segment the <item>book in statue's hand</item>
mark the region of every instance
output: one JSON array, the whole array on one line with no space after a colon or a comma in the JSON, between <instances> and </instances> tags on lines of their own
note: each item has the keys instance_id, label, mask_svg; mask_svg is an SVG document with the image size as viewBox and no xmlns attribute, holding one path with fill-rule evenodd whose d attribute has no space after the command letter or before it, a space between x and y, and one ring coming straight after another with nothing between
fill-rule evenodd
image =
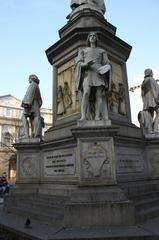
<instances>
[{"instance_id":1,"label":"book in statue's hand","mask_svg":"<svg viewBox=\"0 0 159 240\"><path fill-rule=\"evenodd\" d=\"M109 64L102 66L98 69L99 74L103 75L107 73L110 69L111 68Z\"/></svg>"}]
</instances>

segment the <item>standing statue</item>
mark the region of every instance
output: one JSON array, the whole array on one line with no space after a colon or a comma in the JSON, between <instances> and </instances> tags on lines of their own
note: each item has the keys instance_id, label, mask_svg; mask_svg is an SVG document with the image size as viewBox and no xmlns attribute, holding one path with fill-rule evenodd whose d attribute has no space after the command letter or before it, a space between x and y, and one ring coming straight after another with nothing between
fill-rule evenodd
<instances>
[{"instance_id":1,"label":"standing statue","mask_svg":"<svg viewBox=\"0 0 159 240\"><path fill-rule=\"evenodd\" d=\"M97 8L97 10L99 10L104 14L106 10L106 9L105 5L104 0L71 0L71 9L74 10L78 7L82 5L87 4L87 6L88 8L88 5Z\"/></svg>"},{"instance_id":2,"label":"standing statue","mask_svg":"<svg viewBox=\"0 0 159 240\"><path fill-rule=\"evenodd\" d=\"M141 121L143 122L145 127L147 127L148 131L148 133L153 132L159 132L159 86L153 77L153 71L150 69L146 69L144 72L145 76L144 77L144 81L142 82L141 89L141 93L143 101L143 109L142 113L141 111L139 117L141 114L143 120ZM153 121L154 114L155 112L155 117ZM140 122L140 117L139 120Z\"/></svg>"},{"instance_id":3,"label":"standing statue","mask_svg":"<svg viewBox=\"0 0 159 240\"><path fill-rule=\"evenodd\" d=\"M112 82L111 85L111 92L109 92L108 99L108 105L110 110L115 113L118 113L118 110L119 106L118 108L119 103L118 98L118 92L116 86L114 82Z\"/></svg>"},{"instance_id":4,"label":"standing statue","mask_svg":"<svg viewBox=\"0 0 159 240\"><path fill-rule=\"evenodd\" d=\"M72 93L67 81L64 82L63 92L65 105L66 109L69 108L71 108L72 104Z\"/></svg>"},{"instance_id":5,"label":"standing statue","mask_svg":"<svg viewBox=\"0 0 159 240\"><path fill-rule=\"evenodd\" d=\"M111 68L109 60L107 54L105 50L98 47L97 46L98 39L96 33L92 32L93 33L89 33L87 40L87 47L79 51L78 55L75 61L75 78L78 91L79 89L82 93L81 110L81 120L109 120L108 116L107 97L107 92L110 91L111 85Z\"/></svg>"},{"instance_id":6,"label":"standing statue","mask_svg":"<svg viewBox=\"0 0 159 240\"><path fill-rule=\"evenodd\" d=\"M35 75L30 75L29 78L29 82L30 84L27 90L23 100L22 103L22 107L24 108L23 112L22 121L24 126L25 136L23 137L28 138L29 138L29 125L31 128L31 138L41 138L42 134L42 127L44 127L44 120L41 116L40 112L40 108L42 104L42 100L39 87L39 82L40 82L37 76Z\"/></svg>"},{"instance_id":7,"label":"standing statue","mask_svg":"<svg viewBox=\"0 0 159 240\"><path fill-rule=\"evenodd\" d=\"M118 113L122 115L126 115L125 103L124 99L125 101L125 91L123 83L118 83L119 88L118 95Z\"/></svg>"},{"instance_id":8,"label":"standing statue","mask_svg":"<svg viewBox=\"0 0 159 240\"><path fill-rule=\"evenodd\" d=\"M65 112L66 114L66 111L64 102L64 98L63 89L61 85L58 86L57 101L57 115L60 116L62 116Z\"/></svg>"}]
</instances>

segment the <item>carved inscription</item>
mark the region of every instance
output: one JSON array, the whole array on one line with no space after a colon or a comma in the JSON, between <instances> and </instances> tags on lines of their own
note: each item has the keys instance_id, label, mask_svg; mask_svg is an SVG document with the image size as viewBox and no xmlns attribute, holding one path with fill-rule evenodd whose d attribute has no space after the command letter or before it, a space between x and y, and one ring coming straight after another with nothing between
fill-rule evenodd
<instances>
[{"instance_id":1,"label":"carved inscription","mask_svg":"<svg viewBox=\"0 0 159 240\"><path fill-rule=\"evenodd\" d=\"M74 151L62 150L58 151L50 151L44 154L44 175L47 176L67 175L74 175L75 173L75 155Z\"/></svg>"},{"instance_id":2,"label":"carved inscription","mask_svg":"<svg viewBox=\"0 0 159 240\"><path fill-rule=\"evenodd\" d=\"M132 149L129 150L129 154L127 153L128 151L128 149L124 148L123 151L125 150L125 154L123 153L124 154L119 153L117 156L118 159L117 164L117 172L120 173L126 173L124 174L131 173L143 173L144 171L144 164L143 155L141 151L133 150L135 152L133 153L132 154Z\"/></svg>"},{"instance_id":3,"label":"carved inscription","mask_svg":"<svg viewBox=\"0 0 159 240\"><path fill-rule=\"evenodd\" d=\"M139 159L120 159L120 164L119 169L121 173L121 171L123 172L127 172L125 173L132 172L142 172L143 170L143 165L142 167L141 163Z\"/></svg>"}]
</instances>

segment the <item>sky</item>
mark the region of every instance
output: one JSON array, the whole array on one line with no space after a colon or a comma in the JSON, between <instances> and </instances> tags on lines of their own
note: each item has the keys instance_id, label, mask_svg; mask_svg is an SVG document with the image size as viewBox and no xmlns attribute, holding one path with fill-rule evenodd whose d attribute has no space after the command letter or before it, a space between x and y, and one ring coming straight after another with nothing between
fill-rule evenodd
<instances>
[{"instance_id":1,"label":"sky","mask_svg":"<svg viewBox=\"0 0 159 240\"><path fill-rule=\"evenodd\" d=\"M40 87L43 100L43 107L52 107L52 67L48 61L46 56L45 51L57 41L59 40L58 30L64 26L67 22L66 16L70 13L70 0L0 0L0 87L0 96L10 94L22 100L28 85L28 78L30 74L36 74L40 80ZM158 28L159 20L159 0L105 0L106 8L105 19L117 28L116 36L120 38L132 46L132 50L129 58L127 62L127 70L129 86L130 86L142 78L144 70L148 67L153 69L154 71L159 72L159 32Z\"/></svg>"}]
</instances>

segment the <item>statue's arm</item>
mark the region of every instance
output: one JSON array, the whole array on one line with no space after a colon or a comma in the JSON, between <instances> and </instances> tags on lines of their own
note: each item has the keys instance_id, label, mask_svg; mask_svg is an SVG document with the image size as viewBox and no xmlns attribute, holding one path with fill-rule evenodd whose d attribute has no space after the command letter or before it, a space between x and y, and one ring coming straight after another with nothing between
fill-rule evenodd
<instances>
[{"instance_id":1,"label":"statue's arm","mask_svg":"<svg viewBox=\"0 0 159 240\"><path fill-rule=\"evenodd\" d=\"M105 76L106 79L105 80L107 81L108 87L108 91L111 91L111 87L112 77L112 67L110 63L110 60L109 59L106 51L103 51L102 56L102 63L103 67L105 65L107 65L108 71Z\"/></svg>"},{"instance_id":2,"label":"statue's arm","mask_svg":"<svg viewBox=\"0 0 159 240\"><path fill-rule=\"evenodd\" d=\"M102 65L104 65L109 64L110 66L110 62L106 51L104 50L103 49L102 58Z\"/></svg>"},{"instance_id":3,"label":"statue's arm","mask_svg":"<svg viewBox=\"0 0 159 240\"><path fill-rule=\"evenodd\" d=\"M25 95L22 101L22 107L27 108L31 108L33 103L36 90L35 84L32 83L32 85L31 83L27 90Z\"/></svg>"},{"instance_id":4,"label":"statue's arm","mask_svg":"<svg viewBox=\"0 0 159 240\"><path fill-rule=\"evenodd\" d=\"M81 84L83 81L82 77L83 73L82 75L84 68L85 65L84 60L84 53L83 51L79 51L78 54L77 58L75 60L75 80L77 88L77 89L81 89Z\"/></svg>"},{"instance_id":5,"label":"statue's arm","mask_svg":"<svg viewBox=\"0 0 159 240\"><path fill-rule=\"evenodd\" d=\"M38 89L38 99L39 109L41 107L43 103L40 91L39 86Z\"/></svg>"},{"instance_id":6,"label":"statue's arm","mask_svg":"<svg viewBox=\"0 0 159 240\"><path fill-rule=\"evenodd\" d=\"M151 89L153 96L156 102L157 101L158 103L159 93L159 86L153 77L152 77L150 82L151 84Z\"/></svg>"}]
</instances>

